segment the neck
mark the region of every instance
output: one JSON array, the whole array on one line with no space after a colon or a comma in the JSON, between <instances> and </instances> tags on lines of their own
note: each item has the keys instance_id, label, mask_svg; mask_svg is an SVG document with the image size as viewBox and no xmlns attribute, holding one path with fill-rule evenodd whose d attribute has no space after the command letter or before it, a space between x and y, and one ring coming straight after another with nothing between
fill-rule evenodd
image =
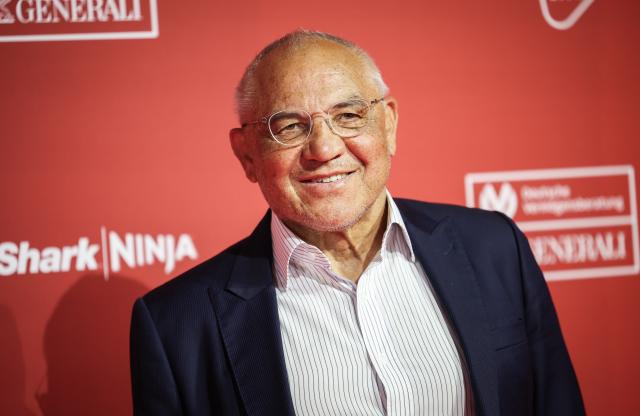
<instances>
[{"instance_id":1,"label":"neck","mask_svg":"<svg viewBox=\"0 0 640 416\"><path fill-rule=\"evenodd\" d=\"M346 229L337 231L323 232L310 229L294 223L286 222L286 225L304 241L317 247L327 256L335 273L340 275L356 283L362 273L380 249L387 221L387 209L386 192L382 192L365 214L357 223Z\"/></svg>"}]
</instances>

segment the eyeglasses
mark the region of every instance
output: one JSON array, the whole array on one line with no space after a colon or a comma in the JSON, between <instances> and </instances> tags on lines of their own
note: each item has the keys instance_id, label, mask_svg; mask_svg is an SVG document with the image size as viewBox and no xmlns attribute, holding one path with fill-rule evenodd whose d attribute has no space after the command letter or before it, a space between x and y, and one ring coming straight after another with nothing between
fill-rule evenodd
<instances>
[{"instance_id":1,"label":"eyeglasses","mask_svg":"<svg viewBox=\"0 0 640 416\"><path fill-rule=\"evenodd\" d=\"M318 115L323 117L328 126L333 133L343 138L350 138L359 135L369 122L369 112L373 105L384 101L384 97L369 101L362 99L353 99L338 103L332 106L326 111L310 113L304 110L289 109L279 111L255 121L242 124L242 128L250 125L262 123L266 124L272 139L283 146L294 146L299 145L307 141L313 128L313 118Z\"/></svg>"}]
</instances>

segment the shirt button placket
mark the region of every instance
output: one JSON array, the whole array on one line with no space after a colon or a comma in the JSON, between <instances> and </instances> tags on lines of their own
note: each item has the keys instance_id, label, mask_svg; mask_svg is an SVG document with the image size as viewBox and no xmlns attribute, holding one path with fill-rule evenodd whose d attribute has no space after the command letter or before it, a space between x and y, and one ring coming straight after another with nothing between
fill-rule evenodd
<instances>
[{"instance_id":1,"label":"shirt button placket","mask_svg":"<svg viewBox=\"0 0 640 416\"><path fill-rule=\"evenodd\" d=\"M380 382L382 388L386 390L385 369L387 364L386 355L381 351L380 347L381 335L379 331L380 322L377 322L375 308L373 304L373 299L370 293L369 275L363 275L360 279L357 288L357 296L356 307L357 315L364 344L372 364L374 373L376 374ZM381 395L386 393L381 392Z\"/></svg>"}]
</instances>

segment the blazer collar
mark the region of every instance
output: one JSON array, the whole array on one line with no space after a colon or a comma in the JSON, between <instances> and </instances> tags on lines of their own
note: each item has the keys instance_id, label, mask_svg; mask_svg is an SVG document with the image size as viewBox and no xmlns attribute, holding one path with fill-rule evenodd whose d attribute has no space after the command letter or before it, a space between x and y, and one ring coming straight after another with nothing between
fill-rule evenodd
<instances>
[{"instance_id":1,"label":"blazer collar","mask_svg":"<svg viewBox=\"0 0 640 416\"><path fill-rule=\"evenodd\" d=\"M249 238L243 241L237 248L234 265L226 287L222 290L209 289L209 293L218 322L224 345L244 408L248 415L294 415L293 407L287 375L281 338L275 290L273 284L271 252L271 239L269 230L270 212L268 212Z\"/></svg>"},{"instance_id":2,"label":"blazer collar","mask_svg":"<svg viewBox=\"0 0 640 416\"><path fill-rule=\"evenodd\" d=\"M272 267L272 246L270 229L271 215L270 209L262 219L249 237L242 241L235 251L236 259L233 269L226 286L225 290L238 296L244 300L249 300L267 287L273 284Z\"/></svg>"},{"instance_id":3,"label":"blazer collar","mask_svg":"<svg viewBox=\"0 0 640 416\"><path fill-rule=\"evenodd\" d=\"M497 376L492 348L488 336L489 330L486 310L483 304L477 278L464 247L457 234L451 218L446 217L436 221L421 210L419 216L399 203L417 258L424 268L438 300L451 325L460 344L470 375L472 387L474 393L475 415L500 415Z\"/></svg>"}]
</instances>

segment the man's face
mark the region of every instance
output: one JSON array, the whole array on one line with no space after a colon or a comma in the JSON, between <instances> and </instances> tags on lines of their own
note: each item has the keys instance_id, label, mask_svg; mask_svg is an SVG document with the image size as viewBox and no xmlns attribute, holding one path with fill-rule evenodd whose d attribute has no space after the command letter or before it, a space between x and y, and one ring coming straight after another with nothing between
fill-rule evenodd
<instances>
[{"instance_id":1,"label":"man's face","mask_svg":"<svg viewBox=\"0 0 640 416\"><path fill-rule=\"evenodd\" d=\"M230 135L234 151L241 162L249 179L258 183L270 207L282 220L318 231L343 230L358 222L375 202L383 199L385 186L390 170L391 158L395 151L395 133L397 120L396 103L392 98L371 106L368 124L358 136L344 139L334 134L320 116L314 116L311 135L305 144L289 147L283 147L271 139L265 125L259 124L232 130ZM370 72L362 61L349 50L333 42L312 42L291 53L276 51L263 60L256 72L257 100L255 119L286 109L302 109L312 114L326 110L335 104L354 98L362 98L368 101L380 98L380 92L370 77Z\"/></svg>"}]
</instances>

